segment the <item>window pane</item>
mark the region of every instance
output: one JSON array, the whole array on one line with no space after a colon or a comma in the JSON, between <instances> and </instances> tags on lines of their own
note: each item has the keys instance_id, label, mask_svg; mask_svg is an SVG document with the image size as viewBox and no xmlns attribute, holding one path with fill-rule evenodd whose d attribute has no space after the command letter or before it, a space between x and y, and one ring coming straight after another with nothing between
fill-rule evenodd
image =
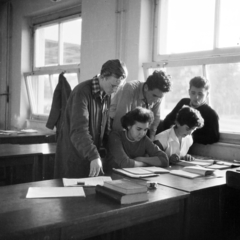
<instances>
[{"instance_id":1,"label":"window pane","mask_svg":"<svg viewBox=\"0 0 240 240\"><path fill-rule=\"evenodd\" d=\"M73 90L76 85L78 84L78 78L77 73L65 73L64 75L70 85L72 90ZM59 78L59 74L55 74L53 75L52 76L52 80L53 92L58 83Z\"/></svg>"},{"instance_id":2,"label":"window pane","mask_svg":"<svg viewBox=\"0 0 240 240\"><path fill-rule=\"evenodd\" d=\"M220 130L230 132L240 132L240 80L239 82L240 76L240 63L231 63L227 64L216 64L207 66L207 72L211 85L210 91L211 103L212 107L216 110L219 115L220 119Z\"/></svg>"},{"instance_id":3,"label":"window pane","mask_svg":"<svg viewBox=\"0 0 240 240\"><path fill-rule=\"evenodd\" d=\"M63 23L62 29L63 45L63 64L76 64L80 63L80 56L81 36L81 19L77 19L77 20L70 21Z\"/></svg>"},{"instance_id":4,"label":"window pane","mask_svg":"<svg viewBox=\"0 0 240 240\"><path fill-rule=\"evenodd\" d=\"M35 66L38 67L57 65L58 61L58 32L58 25L54 24L56 25L47 26L36 29L35 36Z\"/></svg>"},{"instance_id":5,"label":"window pane","mask_svg":"<svg viewBox=\"0 0 240 240\"><path fill-rule=\"evenodd\" d=\"M53 93L50 85L49 76L47 75L40 75L38 76L29 76L27 82L29 90L31 104L33 109L33 114L40 115L45 115L49 114L51 108Z\"/></svg>"},{"instance_id":6,"label":"window pane","mask_svg":"<svg viewBox=\"0 0 240 240\"><path fill-rule=\"evenodd\" d=\"M161 118L163 119L175 106L182 98L189 97L188 93L189 87L189 82L193 77L198 76L202 76L202 67L200 66L189 66L185 67L169 67L166 69L166 73L171 76L172 87L170 92L165 94L164 102L160 105L162 105Z\"/></svg>"},{"instance_id":7,"label":"window pane","mask_svg":"<svg viewBox=\"0 0 240 240\"><path fill-rule=\"evenodd\" d=\"M220 21L220 30L219 47L235 47L240 46L240 31L239 33L240 25L240 16L239 12L240 6L240 1L238 0L221 0Z\"/></svg>"},{"instance_id":8,"label":"window pane","mask_svg":"<svg viewBox=\"0 0 240 240\"><path fill-rule=\"evenodd\" d=\"M199 1L193 0L160 0L159 25L159 44L160 54L169 54L176 53L193 52L213 49L214 37L214 22L215 4L215 0L203 0Z\"/></svg>"}]
</instances>

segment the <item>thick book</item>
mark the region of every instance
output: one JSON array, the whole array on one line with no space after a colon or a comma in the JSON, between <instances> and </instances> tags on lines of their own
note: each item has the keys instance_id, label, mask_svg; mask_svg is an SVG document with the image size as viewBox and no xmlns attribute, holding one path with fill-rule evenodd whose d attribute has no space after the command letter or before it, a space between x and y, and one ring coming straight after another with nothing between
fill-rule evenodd
<instances>
[{"instance_id":1,"label":"thick book","mask_svg":"<svg viewBox=\"0 0 240 240\"><path fill-rule=\"evenodd\" d=\"M143 202L148 201L148 196L147 192L144 192L132 194L124 194L113 190L103 186L99 185L97 185L95 189L97 195L98 194L104 196L117 202L121 204L129 204Z\"/></svg>"},{"instance_id":2,"label":"thick book","mask_svg":"<svg viewBox=\"0 0 240 240\"><path fill-rule=\"evenodd\" d=\"M124 194L131 194L138 193L147 192L148 189L146 185L142 185L127 179L122 179L118 180L108 181L104 182L104 186L107 188L117 191Z\"/></svg>"}]
</instances>

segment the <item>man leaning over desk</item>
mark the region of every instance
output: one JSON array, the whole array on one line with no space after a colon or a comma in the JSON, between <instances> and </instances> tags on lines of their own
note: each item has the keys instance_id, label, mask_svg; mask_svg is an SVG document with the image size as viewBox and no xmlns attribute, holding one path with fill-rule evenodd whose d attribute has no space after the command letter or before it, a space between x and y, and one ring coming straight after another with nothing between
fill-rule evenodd
<instances>
[{"instance_id":1,"label":"man leaning over desk","mask_svg":"<svg viewBox=\"0 0 240 240\"><path fill-rule=\"evenodd\" d=\"M111 102L110 111L110 116L113 121L112 126L113 130L122 130L121 119L127 112L135 109L137 107L141 107L149 109L153 112L154 116L154 120L150 127L149 132L149 136L151 140L154 140L155 135L158 125L160 121L160 105L165 93L169 92L171 87L170 76L166 75L164 71L160 70L160 71L155 70L147 79L145 82L135 80L127 82L119 88L119 90L114 96Z\"/></svg>"},{"instance_id":2,"label":"man leaning over desk","mask_svg":"<svg viewBox=\"0 0 240 240\"><path fill-rule=\"evenodd\" d=\"M101 70L100 74L92 78L77 85L72 92L68 100L64 116L62 127L58 138L55 158L54 177L57 178L72 178L93 177L97 176L102 172L103 174L103 167L100 155L100 149L103 145L105 135L108 123L108 110L110 105L111 95L127 77L127 69L124 63L117 59L113 60L110 60L103 64Z\"/></svg>"}]
</instances>

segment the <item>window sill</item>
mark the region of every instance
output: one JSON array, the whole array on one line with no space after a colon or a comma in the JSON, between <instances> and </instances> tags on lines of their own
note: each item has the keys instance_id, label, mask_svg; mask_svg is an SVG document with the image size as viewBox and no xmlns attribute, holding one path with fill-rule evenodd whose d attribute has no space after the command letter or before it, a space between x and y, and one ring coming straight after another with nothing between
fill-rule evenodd
<instances>
[{"instance_id":1,"label":"window sill","mask_svg":"<svg viewBox=\"0 0 240 240\"><path fill-rule=\"evenodd\" d=\"M47 119L46 121L42 120L28 119L26 121L26 128L39 130L43 130L44 132L51 133L55 133L55 127L54 130L48 129L46 126Z\"/></svg>"},{"instance_id":2,"label":"window sill","mask_svg":"<svg viewBox=\"0 0 240 240\"><path fill-rule=\"evenodd\" d=\"M189 151L189 153L193 155L204 156L215 159L231 161L236 160L240 160L240 144L233 143L219 142L217 143L205 145L201 144L193 144Z\"/></svg>"}]
</instances>

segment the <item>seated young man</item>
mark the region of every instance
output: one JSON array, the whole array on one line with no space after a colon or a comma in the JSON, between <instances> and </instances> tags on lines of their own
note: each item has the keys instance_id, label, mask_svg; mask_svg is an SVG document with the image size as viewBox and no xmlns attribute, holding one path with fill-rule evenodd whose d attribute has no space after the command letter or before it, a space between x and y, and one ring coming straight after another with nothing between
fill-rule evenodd
<instances>
[{"instance_id":1,"label":"seated young man","mask_svg":"<svg viewBox=\"0 0 240 240\"><path fill-rule=\"evenodd\" d=\"M180 109L176 117L175 125L169 129L162 132L156 135L154 143L157 145L168 155L170 164L174 164L180 160L192 161L194 159L191 155L187 154L190 147L193 143L193 140L191 134L198 129L202 128L204 124L204 121L199 111L191 107L185 106L181 109Z\"/></svg>"},{"instance_id":2,"label":"seated young man","mask_svg":"<svg viewBox=\"0 0 240 240\"><path fill-rule=\"evenodd\" d=\"M190 84L189 93L190 98L185 98L181 99L172 111L165 118L162 123L162 130L169 129L175 122L176 116L178 112L184 105L193 107L199 111L204 120L204 127L200 128L193 132L193 139L194 143L207 144L211 144L219 141L220 134L219 133L219 119L218 115L206 102L207 97L209 93L209 84L208 80L202 77L198 76L190 80Z\"/></svg>"}]
</instances>

